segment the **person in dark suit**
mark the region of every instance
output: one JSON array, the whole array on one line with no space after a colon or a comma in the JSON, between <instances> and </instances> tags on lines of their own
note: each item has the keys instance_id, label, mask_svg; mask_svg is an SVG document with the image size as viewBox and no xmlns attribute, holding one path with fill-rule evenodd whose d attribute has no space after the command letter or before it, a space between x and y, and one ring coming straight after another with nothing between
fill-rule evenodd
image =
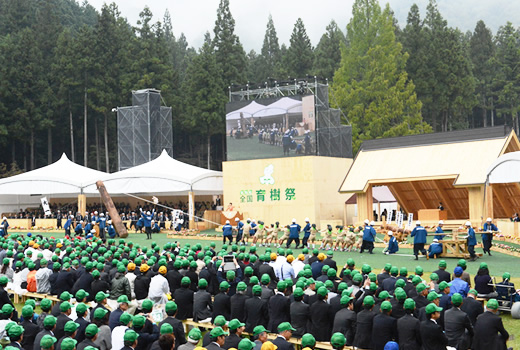
<instances>
[{"instance_id":1,"label":"person in dark suit","mask_svg":"<svg viewBox=\"0 0 520 350\"><path fill-rule=\"evenodd\" d=\"M274 288L276 283L278 282L278 278L277 278L273 268L272 266L268 264L269 258L267 255L262 264L258 266L258 275L256 276L262 276L266 273L270 278L270 284L271 288Z\"/></svg>"},{"instance_id":2,"label":"person in dark suit","mask_svg":"<svg viewBox=\"0 0 520 350\"><path fill-rule=\"evenodd\" d=\"M85 338L85 332L86 328L90 323L86 318L88 307L87 305L83 303L79 303L76 307L76 313L78 317L76 317L78 318L74 321L79 324L79 325L75 339L77 340L78 344L82 342Z\"/></svg>"},{"instance_id":3,"label":"person in dark suit","mask_svg":"<svg viewBox=\"0 0 520 350\"><path fill-rule=\"evenodd\" d=\"M343 350L345 346L346 342L346 340L345 336L341 333L338 332L333 334L330 340L330 344L331 344L333 350Z\"/></svg>"},{"instance_id":4,"label":"person in dark suit","mask_svg":"<svg viewBox=\"0 0 520 350\"><path fill-rule=\"evenodd\" d=\"M269 314L269 318L268 329L272 330L277 329L279 324L290 321L290 302L284 293L287 287L285 281L280 281L277 285L277 290L276 294L269 299L268 304Z\"/></svg>"},{"instance_id":5,"label":"person in dark suit","mask_svg":"<svg viewBox=\"0 0 520 350\"><path fill-rule=\"evenodd\" d=\"M108 324L111 330L120 325L120 317L124 312L128 310L128 306L129 302L128 297L125 295L120 295L117 300L119 307L113 311L111 313L109 319L109 324Z\"/></svg>"},{"instance_id":6,"label":"person in dark suit","mask_svg":"<svg viewBox=\"0 0 520 350\"><path fill-rule=\"evenodd\" d=\"M173 301L168 301L165 306L165 311L167 316L164 320L159 323L159 329L165 322L171 325L173 329L173 334L175 338L175 348L178 349L180 345L186 344L186 339L183 322L176 318L178 308L176 303Z\"/></svg>"},{"instance_id":7,"label":"person in dark suit","mask_svg":"<svg viewBox=\"0 0 520 350\"><path fill-rule=\"evenodd\" d=\"M204 347L208 350L220 350L225 343L225 339L228 334L229 336L229 333L224 331L221 327L216 327L209 333L211 342L206 346Z\"/></svg>"},{"instance_id":8,"label":"person in dark suit","mask_svg":"<svg viewBox=\"0 0 520 350\"><path fill-rule=\"evenodd\" d=\"M294 345L288 341L292 336L292 332L295 331L295 327L294 329L289 322L282 322L278 327L278 333L277 337L273 340L272 341L273 344L277 346L277 350L294 350Z\"/></svg>"},{"instance_id":9,"label":"person in dark suit","mask_svg":"<svg viewBox=\"0 0 520 350\"><path fill-rule=\"evenodd\" d=\"M246 300L245 305L246 332L251 333L257 325L267 326L269 320L269 316L267 300L261 299L262 288L258 285L254 285L252 291L253 297Z\"/></svg>"},{"instance_id":10,"label":"person in dark suit","mask_svg":"<svg viewBox=\"0 0 520 350\"><path fill-rule=\"evenodd\" d=\"M177 314L176 318L180 320L185 320L193 317L193 308L194 292L190 289L191 281L189 277L183 277L181 281L181 288L174 291L173 297L175 301L178 306Z\"/></svg>"},{"instance_id":11,"label":"person in dark suit","mask_svg":"<svg viewBox=\"0 0 520 350\"><path fill-rule=\"evenodd\" d=\"M181 287L181 280L183 276L180 274L179 269L181 268L181 264L180 260L176 260L173 265L172 269L168 268L168 273L167 271L166 278L167 280L169 285L170 291L174 291L177 289Z\"/></svg>"},{"instance_id":12,"label":"person in dark suit","mask_svg":"<svg viewBox=\"0 0 520 350\"><path fill-rule=\"evenodd\" d=\"M247 284L242 281L237 284L237 293L230 298L230 303L231 307L230 314L231 319L237 318L241 322L245 322L245 301L250 298L246 294L247 288Z\"/></svg>"},{"instance_id":13,"label":"person in dark suit","mask_svg":"<svg viewBox=\"0 0 520 350\"><path fill-rule=\"evenodd\" d=\"M342 307L335 315L333 324L332 333L336 333L338 332L346 336L346 346L352 346L355 337L356 325L356 313L352 310L354 309L353 298L346 295L341 297L340 303Z\"/></svg>"},{"instance_id":14,"label":"person in dark suit","mask_svg":"<svg viewBox=\"0 0 520 350\"><path fill-rule=\"evenodd\" d=\"M29 305L25 305L22 309L22 315L24 320L20 323L24 330L23 335L23 339L21 343L22 347L26 350L32 350L35 339L40 330L36 324L31 321L33 317L34 313L33 307Z\"/></svg>"},{"instance_id":15,"label":"person in dark suit","mask_svg":"<svg viewBox=\"0 0 520 350\"><path fill-rule=\"evenodd\" d=\"M241 340L242 340L241 336L243 332L245 329L245 323L240 322L238 319L233 319L229 322L228 326L230 335L226 337L224 345L221 347L227 350L233 348L238 349L238 346Z\"/></svg>"},{"instance_id":16,"label":"person in dark suit","mask_svg":"<svg viewBox=\"0 0 520 350\"><path fill-rule=\"evenodd\" d=\"M228 292L230 288L230 284L226 281L221 281L219 288L220 292L214 298L214 305L212 317L213 321L217 316L221 315L225 317L228 321L230 318L231 307L230 298Z\"/></svg>"},{"instance_id":17,"label":"person in dark suit","mask_svg":"<svg viewBox=\"0 0 520 350\"><path fill-rule=\"evenodd\" d=\"M76 280L76 274L71 272L71 268L69 263L64 263L62 271L60 271L55 282L56 294L59 295L65 291L72 291Z\"/></svg>"},{"instance_id":18,"label":"person in dark suit","mask_svg":"<svg viewBox=\"0 0 520 350\"><path fill-rule=\"evenodd\" d=\"M208 285L207 279L199 279L198 284L199 290L194 293L193 306L193 320L196 322L204 321L207 322L211 320L213 308L213 304L211 295L206 289Z\"/></svg>"},{"instance_id":19,"label":"person in dark suit","mask_svg":"<svg viewBox=\"0 0 520 350\"><path fill-rule=\"evenodd\" d=\"M506 343L509 338L509 334L505 329L501 318L497 315L498 303L496 299L490 299L487 303L485 312L478 316L474 329L475 337L472 346L474 350L504 350L507 348Z\"/></svg>"},{"instance_id":20,"label":"person in dark suit","mask_svg":"<svg viewBox=\"0 0 520 350\"><path fill-rule=\"evenodd\" d=\"M382 312L376 315L373 320L372 336L373 342L373 350L382 350L385 348L385 344L390 341L397 341L398 337L397 328L397 319L391 317L392 307L391 303L388 301L384 301L381 305L380 310Z\"/></svg>"},{"instance_id":21,"label":"person in dark suit","mask_svg":"<svg viewBox=\"0 0 520 350\"><path fill-rule=\"evenodd\" d=\"M444 280L447 284L448 283L451 281L451 277L450 273L446 271L447 265L446 261L444 260L440 260L438 265L439 269L435 271L433 271L437 274L439 278L438 283L440 283Z\"/></svg>"},{"instance_id":22,"label":"person in dark suit","mask_svg":"<svg viewBox=\"0 0 520 350\"><path fill-rule=\"evenodd\" d=\"M420 283L416 286L416 290L418 294L417 296L413 298L416 304L416 308L421 308L427 306L429 303L427 297L428 293L428 289L427 289L425 284L421 283Z\"/></svg>"},{"instance_id":23,"label":"person in dark suit","mask_svg":"<svg viewBox=\"0 0 520 350\"><path fill-rule=\"evenodd\" d=\"M54 331L56 339L61 339L64 335L65 334L64 329L65 324L72 319L68 316L71 314L71 306L69 302L65 301L61 303L60 308L61 312L57 319L55 333Z\"/></svg>"},{"instance_id":24,"label":"person in dark suit","mask_svg":"<svg viewBox=\"0 0 520 350\"><path fill-rule=\"evenodd\" d=\"M469 348L471 344L471 339L473 336L473 327L466 313L460 310L463 300L462 296L458 293L454 293L451 299L453 307L445 311L443 323L445 332L448 339L448 345L456 348L459 350L465 350Z\"/></svg>"},{"instance_id":25,"label":"person in dark suit","mask_svg":"<svg viewBox=\"0 0 520 350\"><path fill-rule=\"evenodd\" d=\"M21 350L25 350L24 349L21 344L22 344L23 340L24 333L24 329L22 326L18 325L14 325L8 330L7 334L11 342L7 345Z\"/></svg>"},{"instance_id":26,"label":"person in dark suit","mask_svg":"<svg viewBox=\"0 0 520 350\"><path fill-rule=\"evenodd\" d=\"M390 270L390 277L383 280L383 290L384 290L388 291L392 295L395 289L395 284L397 279L398 273L399 272L397 267L396 266L392 266Z\"/></svg>"},{"instance_id":27,"label":"person in dark suit","mask_svg":"<svg viewBox=\"0 0 520 350\"><path fill-rule=\"evenodd\" d=\"M397 320L397 328L399 343L399 350L420 350L421 348L420 321L416 318L413 315L416 306L414 300L409 298L404 301L404 307L405 315Z\"/></svg>"},{"instance_id":28,"label":"person in dark suit","mask_svg":"<svg viewBox=\"0 0 520 350\"><path fill-rule=\"evenodd\" d=\"M293 336L297 338L301 337L307 333L308 326L310 313L310 309L309 305L305 304L303 300L304 293L302 288L297 287L293 293L294 298L294 302L290 304L290 313L291 325L297 330L293 332Z\"/></svg>"},{"instance_id":29,"label":"person in dark suit","mask_svg":"<svg viewBox=\"0 0 520 350\"><path fill-rule=\"evenodd\" d=\"M326 341L330 339L332 326L334 318L330 311L330 305L326 302L328 294L328 291L326 287L320 287L317 292L318 300L310 306L310 316L311 322L310 327L310 331L315 337L317 341Z\"/></svg>"},{"instance_id":30,"label":"person in dark suit","mask_svg":"<svg viewBox=\"0 0 520 350\"><path fill-rule=\"evenodd\" d=\"M377 275L377 282L378 286L382 286L384 280L390 277L390 270L392 266L390 263L386 263L383 269L382 273L381 273ZM347 341L348 343L348 338Z\"/></svg>"},{"instance_id":31,"label":"person in dark suit","mask_svg":"<svg viewBox=\"0 0 520 350\"><path fill-rule=\"evenodd\" d=\"M137 348L139 335L138 333L131 329L126 331L123 338L124 342L124 347L120 350L134 350Z\"/></svg>"},{"instance_id":32,"label":"person in dark suit","mask_svg":"<svg viewBox=\"0 0 520 350\"><path fill-rule=\"evenodd\" d=\"M472 325L474 327L478 316L484 312L484 309L482 303L476 300L477 295L478 293L475 289L471 289L468 293L468 295L463 301L462 305L460 309L465 312L468 316Z\"/></svg>"},{"instance_id":33,"label":"person in dark suit","mask_svg":"<svg viewBox=\"0 0 520 350\"><path fill-rule=\"evenodd\" d=\"M333 252L334 251L330 250L328 251L327 252L327 256L325 260L323 260L323 264L326 265L327 265L331 268L337 271L337 264L335 260L333 260Z\"/></svg>"},{"instance_id":34,"label":"person in dark suit","mask_svg":"<svg viewBox=\"0 0 520 350\"><path fill-rule=\"evenodd\" d=\"M97 339L98 331L99 333L99 328L94 324L89 324L85 330L84 333L84 340L77 344L76 349L77 350L84 350L86 347L91 346L95 348L95 349L99 349L99 345L96 344L95 341Z\"/></svg>"},{"instance_id":35,"label":"person in dark suit","mask_svg":"<svg viewBox=\"0 0 520 350\"><path fill-rule=\"evenodd\" d=\"M422 345L422 350L446 350L446 346L448 345L448 340L441 327L437 322L440 318L440 314L441 308L432 303L428 304L425 310L428 320L421 322L420 326L420 330Z\"/></svg>"},{"instance_id":36,"label":"person in dark suit","mask_svg":"<svg viewBox=\"0 0 520 350\"><path fill-rule=\"evenodd\" d=\"M366 296L363 301L363 310L357 314L357 318L356 331L353 346L363 349L371 349L373 318L375 317L376 313L372 311L375 301L372 296Z\"/></svg>"},{"instance_id":37,"label":"person in dark suit","mask_svg":"<svg viewBox=\"0 0 520 350\"><path fill-rule=\"evenodd\" d=\"M48 335L54 338L54 331L56 323L56 319L55 317L51 315L47 315L43 321L43 330L38 333L35 338L33 349L34 350L41 350L41 346L40 343L44 336Z\"/></svg>"}]
</instances>

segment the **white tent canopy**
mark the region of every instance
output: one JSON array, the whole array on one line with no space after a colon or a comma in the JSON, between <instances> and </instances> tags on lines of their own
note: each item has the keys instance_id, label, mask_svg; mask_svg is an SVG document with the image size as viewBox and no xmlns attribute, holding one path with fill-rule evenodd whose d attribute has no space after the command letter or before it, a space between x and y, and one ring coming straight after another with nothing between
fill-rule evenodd
<instances>
[{"instance_id":1,"label":"white tent canopy","mask_svg":"<svg viewBox=\"0 0 520 350\"><path fill-rule=\"evenodd\" d=\"M487 170L487 181L489 184L498 183L515 183L520 182L520 152L511 152L503 155L496 159Z\"/></svg>"},{"instance_id":2,"label":"white tent canopy","mask_svg":"<svg viewBox=\"0 0 520 350\"><path fill-rule=\"evenodd\" d=\"M106 176L106 173L88 168L77 164L70 161L64 153L59 160L47 166L24 173L0 180L0 193L3 195L33 195L49 194L65 196L70 195L77 196L85 185L96 181Z\"/></svg>"},{"instance_id":3,"label":"white tent canopy","mask_svg":"<svg viewBox=\"0 0 520 350\"><path fill-rule=\"evenodd\" d=\"M196 195L215 195L223 193L223 179L222 172L214 171L190 165L171 158L164 149L160 156L149 162L118 172L106 175L102 179L108 192L112 195L131 193L173 195L187 195L191 190ZM93 183L84 188L84 193L97 193L96 185Z\"/></svg>"},{"instance_id":4,"label":"white tent canopy","mask_svg":"<svg viewBox=\"0 0 520 350\"><path fill-rule=\"evenodd\" d=\"M262 117L266 117L284 114L291 113L297 113L302 114L302 101L296 100L288 97L284 97L254 113L254 118Z\"/></svg>"},{"instance_id":5,"label":"white tent canopy","mask_svg":"<svg viewBox=\"0 0 520 350\"><path fill-rule=\"evenodd\" d=\"M284 97L268 105L261 105L254 101L243 107L237 110L230 112L226 115L226 120L239 120L241 115L246 118L250 117L257 118L267 117L280 115L289 113L300 114L302 113L302 101L301 101L287 97Z\"/></svg>"}]
</instances>

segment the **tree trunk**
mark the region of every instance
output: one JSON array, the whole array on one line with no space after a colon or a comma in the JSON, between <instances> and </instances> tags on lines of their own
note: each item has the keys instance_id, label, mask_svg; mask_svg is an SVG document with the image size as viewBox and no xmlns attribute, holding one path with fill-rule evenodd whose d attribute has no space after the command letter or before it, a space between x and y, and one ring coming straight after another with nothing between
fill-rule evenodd
<instances>
[{"instance_id":1,"label":"tree trunk","mask_svg":"<svg viewBox=\"0 0 520 350\"><path fill-rule=\"evenodd\" d=\"M52 162L52 131L51 127L48 127L48 136L47 134L48 140L47 144L48 160L48 164L51 164Z\"/></svg>"},{"instance_id":2,"label":"tree trunk","mask_svg":"<svg viewBox=\"0 0 520 350\"><path fill-rule=\"evenodd\" d=\"M16 161L16 144L14 140L12 142L12 163L15 163Z\"/></svg>"},{"instance_id":3,"label":"tree trunk","mask_svg":"<svg viewBox=\"0 0 520 350\"><path fill-rule=\"evenodd\" d=\"M104 120L104 134L105 154L105 158L106 172L109 173L109 159L108 140L108 117L106 112L105 111Z\"/></svg>"},{"instance_id":4,"label":"tree trunk","mask_svg":"<svg viewBox=\"0 0 520 350\"><path fill-rule=\"evenodd\" d=\"M99 170L100 170L100 164L99 143L98 124L96 119L93 121L95 122L94 126L95 130L95 140L96 148L95 146L96 158L96 169Z\"/></svg>"},{"instance_id":5,"label":"tree trunk","mask_svg":"<svg viewBox=\"0 0 520 350\"><path fill-rule=\"evenodd\" d=\"M211 135L208 134L207 139L207 169L211 169Z\"/></svg>"},{"instance_id":6,"label":"tree trunk","mask_svg":"<svg viewBox=\"0 0 520 350\"><path fill-rule=\"evenodd\" d=\"M30 170L34 170L35 169L34 150L34 130L31 130L30 137Z\"/></svg>"},{"instance_id":7,"label":"tree trunk","mask_svg":"<svg viewBox=\"0 0 520 350\"><path fill-rule=\"evenodd\" d=\"M84 166L87 167L88 165L88 144L87 123L87 89L85 85L84 94Z\"/></svg>"},{"instance_id":8,"label":"tree trunk","mask_svg":"<svg viewBox=\"0 0 520 350\"><path fill-rule=\"evenodd\" d=\"M28 170L27 163L27 142L24 142L23 145L23 156L24 154L23 161L23 167L24 171L26 171Z\"/></svg>"},{"instance_id":9,"label":"tree trunk","mask_svg":"<svg viewBox=\"0 0 520 350\"><path fill-rule=\"evenodd\" d=\"M73 122L72 114L72 110L70 110L70 105L69 108L69 116L70 130L70 134L71 152L71 158L72 162L75 162L75 156L74 141Z\"/></svg>"},{"instance_id":10,"label":"tree trunk","mask_svg":"<svg viewBox=\"0 0 520 350\"><path fill-rule=\"evenodd\" d=\"M516 126L515 131L518 136L520 133L520 129L519 120L518 111L516 111L515 116L515 124Z\"/></svg>"},{"instance_id":11,"label":"tree trunk","mask_svg":"<svg viewBox=\"0 0 520 350\"><path fill-rule=\"evenodd\" d=\"M492 97L491 100L491 107L490 105L491 113L491 125L493 128L494 124L494 101Z\"/></svg>"}]
</instances>

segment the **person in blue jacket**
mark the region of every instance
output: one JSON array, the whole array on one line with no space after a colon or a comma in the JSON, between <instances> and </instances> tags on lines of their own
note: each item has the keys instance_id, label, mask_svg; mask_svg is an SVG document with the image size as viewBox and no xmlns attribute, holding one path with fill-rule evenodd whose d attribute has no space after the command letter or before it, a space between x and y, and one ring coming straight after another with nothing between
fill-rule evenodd
<instances>
[{"instance_id":1,"label":"person in blue jacket","mask_svg":"<svg viewBox=\"0 0 520 350\"><path fill-rule=\"evenodd\" d=\"M65 231L65 235L70 236L70 230L72 223L72 216L68 216L67 220L63 227Z\"/></svg>"},{"instance_id":2,"label":"person in blue jacket","mask_svg":"<svg viewBox=\"0 0 520 350\"><path fill-rule=\"evenodd\" d=\"M388 231L388 234L390 238L388 244L385 254L389 255L390 254L394 254L398 252L399 250L397 239L393 236L393 232L392 231Z\"/></svg>"},{"instance_id":3,"label":"person in blue jacket","mask_svg":"<svg viewBox=\"0 0 520 350\"><path fill-rule=\"evenodd\" d=\"M114 238L117 236L117 233L113 225L111 220L109 220L107 221L108 227L108 236L113 239Z\"/></svg>"},{"instance_id":4,"label":"person in blue jacket","mask_svg":"<svg viewBox=\"0 0 520 350\"><path fill-rule=\"evenodd\" d=\"M135 228L136 228L136 234L139 230L139 233L142 233L142 229L144 226L144 218L140 217L137 221Z\"/></svg>"},{"instance_id":5,"label":"person in blue jacket","mask_svg":"<svg viewBox=\"0 0 520 350\"><path fill-rule=\"evenodd\" d=\"M86 222L88 223L84 226L84 230L85 234L86 234L90 233L93 228L94 228L95 222Z\"/></svg>"},{"instance_id":6,"label":"person in blue jacket","mask_svg":"<svg viewBox=\"0 0 520 350\"><path fill-rule=\"evenodd\" d=\"M100 236L102 232L104 234L106 226L106 219L104 215L104 213L100 213L99 216L99 218L95 221L99 224Z\"/></svg>"},{"instance_id":7,"label":"person in blue jacket","mask_svg":"<svg viewBox=\"0 0 520 350\"><path fill-rule=\"evenodd\" d=\"M230 224L230 220L226 220L226 222L224 226L222 227L223 235L223 244L226 244L226 240L229 240L230 245L231 244L233 240L232 234L233 230L233 228Z\"/></svg>"},{"instance_id":8,"label":"person in blue jacket","mask_svg":"<svg viewBox=\"0 0 520 350\"><path fill-rule=\"evenodd\" d=\"M500 232L495 224L492 223L492 219L491 218L487 218L487 220L483 228L484 232L482 235L483 250L484 254L488 253L490 257L491 256L490 249L492 245L493 233L494 232Z\"/></svg>"},{"instance_id":9,"label":"person in blue jacket","mask_svg":"<svg viewBox=\"0 0 520 350\"><path fill-rule=\"evenodd\" d=\"M241 242L243 234L243 231L244 223L242 223L238 217L236 219L235 217L236 226L235 230L237 231L236 242L238 245L240 241ZM232 243L232 242L233 241L229 242ZM225 245L225 240L224 243Z\"/></svg>"},{"instance_id":10,"label":"person in blue jacket","mask_svg":"<svg viewBox=\"0 0 520 350\"><path fill-rule=\"evenodd\" d=\"M433 237L438 240L443 240L444 236L444 232L442 228L444 223L443 220L440 220L437 227L436 228L436 232L435 230L436 235Z\"/></svg>"},{"instance_id":11,"label":"person in blue jacket","mask_svg":"<svg viewBox=\"0 0 520 350\"><path fill-rule=\"evenodd\" d=\"M290 232L288 241L287 242L286 248L289 248L291 243L294 241L296 242L296 247L298 247L300 243L300 240L299 235L301 230L301 226L300 225L296 223L296 219L294 218L293 217L292 222L292 223L289 227L289 232Z\"/></svg>"},{"instance_id":12,"label":"person in blue jacket","mask_svg":"<svg viewBox=\"0 0 520 350\"><path fill-rule=\"evenodd\" d=\"M371 226L367 218L364 222L363 236L362 239L363 240L362 245L360 250L360 254L364 252L366 248L370 254L373 254L374 244L376 233L375 229Z\"/></svg>"},{"instance_id":13,"label":"person in blue jacket","mask_svg":"<svg viewBox=\"0 0 520 350\"><path fill-rule=\"evenodd\" d=\"M152 219L151 225L152 229L152 233L159 233L160 231L160 225L156 222L153 220Z\"/></svg>"},{"instance_id":14,"label":"person in blue jacket","mask_svg":"<svg viewBox=\"0 0 520 350\"><path fill-rule=\"evenodd\" d=\"M434 238L432 244L431 243L428 249L429 257L430 258L432 258L439 257L441 253L442 255L443 250L443 246L442 245L437 238Z\"/></svg>"},{"instance_id":15,"label":"person in blue jacket","mask_svg":"<svg viewBox=\"0 0 520 350\"><path fill-rule=\"evenodd\" d=\"M84 221L80 220L75 228L75 233L78 235L82 235L83 233L83 222Z\"/></svg>"},{"instance_id":16,"label":"person in blue jacket","mask_svg":"<svg viewBox=\"0 0 520 350\"><path fill-rule=\"evenodd\" d=\"M152 239L152 232L151 221L153 220L155 212L155 209L152 210L152 212L148 211L145 214L142 210L142 208L140 208L141 214L142 219L143 217L145 231L147 235L147 239Z\"/></svg>"},{"instance_id":17,"label":"person in blue jacket","mask_svg":"<svg viewBox=\"0 0 520 350\"><path fill-rule=\"evenodd\" d=\"M416 227L412 230L411 235L411 237L414 237L414 242L413 249L415 257L415 260L418 260L418 255L420 251L423 255L425 255L429 260L429 256L428 256L425 248L424 247L427 241L426 239L427 235L427 232L425 228L421 226L420 220L416 221Z\"/></svg>"},{"instance_id":18,"label":"person in blue jacket","mask_svg":"<svg viewBox=\"0 0 520 350\"><path fill-rule=\"evenodd\" d=\"M5 235L4 227L3 224L0 224L0 237L4 237Z\"/></svg>"},{"instance_id":19,"label":"person in blue jacket","mask_svg":"<svg viewBox=\"0 0 520 350\"><path fill-rule=\"evenodd\" d=\"M467 237L466 235L467 241L468 251L470 255L470 261L475 261L477 258L475 252L475 247L477 243L476 236L475 232L471 225L471 221L466 221L465 225L468 231L467 232Z\"/></svg>"},{"instance_id":20,"label":"person in blue jacket","mask_svg":"<svg viewBox=\"0 0 520 350\"><path fill-rule=\"evenodd\" d=\"M301 247L299 248L303 248L308 246L308 243L307 243L310 236L311 230L310 218L305 218L306 225L305 226L303 229L304 234Z\"/></svg>"}]
</instances>

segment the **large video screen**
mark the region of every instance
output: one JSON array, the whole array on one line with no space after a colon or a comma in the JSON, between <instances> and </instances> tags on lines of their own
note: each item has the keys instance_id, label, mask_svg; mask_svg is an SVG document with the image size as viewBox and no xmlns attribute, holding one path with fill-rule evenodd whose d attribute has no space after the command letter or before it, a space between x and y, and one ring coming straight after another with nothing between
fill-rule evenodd
<instances>
[{"instance_id":1,"label":"large video screen","mask_svg":"<svg viewBox=\"0 0 520 350\"><path fill-rule=\"evenodd\" d=\"M296 96L266 99L258 99L251 101L230 102L226 106L226 125L227 161L240 160L316 155L316 130L314 94L305 96Z\"/></svg>"}]
</instances>

